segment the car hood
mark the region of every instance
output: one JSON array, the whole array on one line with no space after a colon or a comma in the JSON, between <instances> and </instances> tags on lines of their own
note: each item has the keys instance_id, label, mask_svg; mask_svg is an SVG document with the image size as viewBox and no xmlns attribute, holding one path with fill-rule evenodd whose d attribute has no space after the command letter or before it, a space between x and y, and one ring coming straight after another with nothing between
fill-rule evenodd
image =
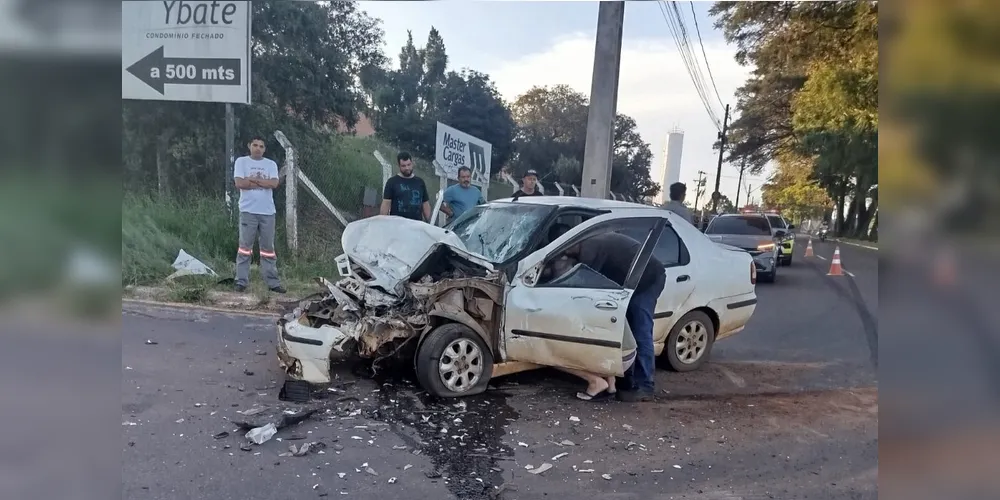
<instances>
[{"instance_id":1,"label":"car hood","mask_svg":"<svg viewBox=\"0 0 1000 500\"><path fill-rule=\"evenodd\" d=\"M745 250L756 250L759 245L766 243L773 243L772 239L765 235L737 235L715 234L707 235L712 241Z\"/></svg>"},{"instance_id":2,"label":"car hood","mask_svg":"<svg viewBox=\"0 0 1000 500\"><path fill-rule=\"evenodd\" d=\"M454 258L462 259L487 271L493 271L493 265L482 256L468 251L462 241L451 231L423 222L395 216L384 216L380 215L351 222L345 227L341 241L343 250L353 263L361 266L375 279L367 283L391 293L399 293L401 283L405 282L422 263L437 252L446 249L450 250Z\"/></svg>"}]
</instances>

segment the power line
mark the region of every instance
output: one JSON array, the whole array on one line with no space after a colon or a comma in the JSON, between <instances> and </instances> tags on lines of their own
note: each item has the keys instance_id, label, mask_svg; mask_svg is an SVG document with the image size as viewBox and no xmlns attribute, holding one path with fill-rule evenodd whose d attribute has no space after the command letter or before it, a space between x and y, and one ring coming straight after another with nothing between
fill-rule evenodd
<instances>
[{"instance_id":1,"label":"power line","mask_svg":"<svg viewBox=\"0 0 1000 500\"><path fill-rule=\"evenodd\" d=\"M708 115L717 129L721 131L721 122L711 104L700 68L691 50L686 31L679 11L672 1L673 12L665 8L663 0L658 2L658 6L670 32L687 71Z\"/></svg>"},{"instance_id":2,"label":"power line","mask_svg":"<svg viewBox=\"0 0 1000 500\"><path fill-rule=\"evenodd\" d=\"M696 31L708 74L714 91L720 105L724 106L713 75L711 71L707 56L702 39L693 2L689 1L692 17L694 21L695 31Z\"/></svg>"}]
</instances>

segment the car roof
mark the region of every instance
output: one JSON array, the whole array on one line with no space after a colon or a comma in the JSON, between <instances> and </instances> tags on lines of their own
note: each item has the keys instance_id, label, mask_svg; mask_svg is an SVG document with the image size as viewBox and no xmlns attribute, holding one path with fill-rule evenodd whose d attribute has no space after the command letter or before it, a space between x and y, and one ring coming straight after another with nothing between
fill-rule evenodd
<instances>
[{"instance_id":1,"label":"car roof","mask_svg":"<svg viewBox=\"0 0 1000 500\"><path fill-rule=\"evenodd\" d=\"M615 213L642 211L654 211L659 216L666 217L674 226L683 219L677 214L662 207L623 201L581 197L553 196L528 196L518 198L516 202L511 198L505 198L488 201L490 203L522 203L538 205L553 206L564 208L576 208L596 210L605 210Z\"/></svg>"},{"instance_id":2,"label":"car roof","mask_svg":"<svg viewBox=\"0 0 1000 500\"><path fill-rule=\"evenodd\" d=\"M641 209L662 210L658 207L625 201L580 197L558 196L524 196L518 198L516 202L512 197L490 200L490 203L497 202L506 203L526 203L542 205L593 209L604 210L627 209Z\"/></svg>"}]
</instances>

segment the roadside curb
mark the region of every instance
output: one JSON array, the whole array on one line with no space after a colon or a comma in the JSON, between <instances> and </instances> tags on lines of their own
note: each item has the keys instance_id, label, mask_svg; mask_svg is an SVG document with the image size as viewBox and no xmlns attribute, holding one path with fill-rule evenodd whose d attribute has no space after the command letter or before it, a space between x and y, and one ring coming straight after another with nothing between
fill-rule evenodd
<instances>
[{"instance_id":1,"label":"roadside curb","mask_svg":"<svg viewBox=\"0 0 1000 500\"><path fill-rule=\"evenodd\" d=\"M260 317L272 318L280 312L268 309L264 311L222 307L187 303L125 298L122 298L122 304L140 305L144 306L168 308L196 310Z\"/></svg>"}]
</instances>

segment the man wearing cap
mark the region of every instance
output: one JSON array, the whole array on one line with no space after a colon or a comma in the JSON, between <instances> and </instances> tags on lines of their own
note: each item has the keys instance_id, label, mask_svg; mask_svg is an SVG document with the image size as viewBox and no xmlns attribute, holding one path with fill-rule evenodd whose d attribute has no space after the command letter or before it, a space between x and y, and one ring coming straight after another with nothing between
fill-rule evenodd
<instances>
[{"instance_id":1,"label":"man wearing cap","mask_svg":"<svg viewBox=\"0 0 1000 500\"><path fill-rule=\"evenodd\" d=\"M544 196L537 188L537 171L530 169L526 171L523 177L521 189L514 193L513 197L534 196Z\"/></svg>"}]
</instances>

